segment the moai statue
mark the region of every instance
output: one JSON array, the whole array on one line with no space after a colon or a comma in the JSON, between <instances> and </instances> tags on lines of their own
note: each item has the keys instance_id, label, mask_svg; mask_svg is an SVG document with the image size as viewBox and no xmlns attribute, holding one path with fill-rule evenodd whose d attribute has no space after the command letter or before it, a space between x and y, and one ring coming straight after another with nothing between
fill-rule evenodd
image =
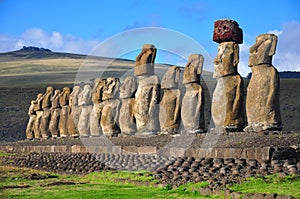
<instances>
[{"instance_id":1,"label":"moai statue","mask_svg":"<svg viewBox=\"0 0 300 199\"><path fill-rule=\"evenodd\" d=\"M110 77L105 80L105 84L103 89L101 106L102 106L101 116L100 121L101 128L104 135L112 137L112 136L116 136L120 133L120 129L118 125L118 116L120 104L120 100L117 97L119 89L119 79Z\"/></svg>"},{"instance_id":2,"label":"moai statue","mask_svg":"<svg viewBox=\"0 0 300 199\"><path fill-rule=\"evenodd\" d=\"M181 93L179 89L178 90L178 85L180 78L180 68L176 66L173 66L168 69L166 73L163 77L161 83L162 94L162 98L160 102L159 120L160 122L161 132L164 133L169 133L174 134L178 133L178 131L180 123L180 107Z\"/></svg>"},{"instance_id":3,"label":"moai statue","mask_svg":"<svg viewBox=\"0 0 300 199\"><path fill-rule=\"evenodd\" d=\"M92 91L92 98L93 106L92 111L90 114L90 132L91 136L98 136L102 135L102 130L100 125L101 111L102 113L103 104L101 104L102 100L102 96L103 90L105 86L105 80L98 78L94 80L94 87Z\"/></svg>"},{"instance_id":4,"label":"moai statue","mask_svg":"<svg viewBox=\"0 0 300 199\"><path fill-rule=\"evenodd\" d=\"M34 138L37 139L42 138L42 136L40 131L40 127L41 119L43 114L42 103L43 99L43 95L44 94L40 93L37 95L37 99L34 102L34 110L36 114L36 119L34 120L34 124L33 128L34 132Z\"/></svg>"},{"instance_id":5,"label":"moai statue","mask_svg":"<svg viewBox=\"0 0 300 199\"><path fill-rule=\"evenodd\" d=\"M200 84L200 78L204 61L204 57L200 54L192 54L189 58L184 70L183 77L183 83L186 89L184 96L182 100L181 114L181 118L184 129L185 132L190 133L200 133L204 132L205 128L204 115L204 93L202 88Z\"/></svg>"},{"instance_id":6,"label":"moai statue","mask_svg":"<svg viewBox=\"0 0 300 199\"><path fill-rule=\"evenodd\" d=\"M91 100L92 90L91 85L88 83L84 85L83 89L80 93L78 97L78 106L82 107L81 108L81 111L78 123L78 129L79 135L85 137L90 136L90 121L89 123L90 114L92 110L92 104Z\"/></svg>"},{"instance_id":7,"label":"moai statue","mask_svg":"<svg viewBox=\"0 0 300 199\"><path fill-rule=\"evenodd\" d=\"M243 106L244 96L244 88L243 81L242 77L238 74L237 68L239 61L239 48L238 44L242 42L242 30L238 26L237 22L230 20L219 20L215 22L214 37L214 41L219 42L218 50L218 54L214 60L214 68L215 66L214 76L217 80L217 84L213 94L212 105L211 112L212 110L212 116L216 129L228 132L229 131L238 131L242 130L244 123L244 110ZM222 30L222 24L226 28Z\"/></svg>"},{"instance_id":8,"label":"moai statue","mask_svg":"<svg viewBox=\"0 0 300 199\"><path fill-rule=\"evenodd\" d=\"M43 112L40 125L40 129L42 137L42 138L46 139L50 137L51 135L49 128L50 121L51 117L51 105L52 105L51 101L53 94L54 90L53 87L49 87L51 86L47 87L45 94L43 95L42 106Z\"/></svg>"},{"instance_id":9,"label":"moai statue","mask_svg":"<svg viewBox=\"0 0 300 199\"><path fill-rule=\"evenodd\" d=\"M68 125L69 107L69 99L71 91L69 87L64 87L59 97L59 102L61 109L59 124L59 127L60 137L67 137L69 136L68 129Z\"/></svg>"},{"instance_id":10,"label":"moai statue","mask_svg":"<svg viewBox=\"0 0 300 199\"><path fill-rule=\"evenodd\" d=\"M252 71L252 76L249 83L247 90L246 106L246 110L248 125L244 130L247 131L280 130L282 129L282 125L279 102L280 82L278 72L272 64L272 56L275 54L277 42L277 36L273 34L260 34L256 39L256 43L250 48L249 65Z\"/></svg>"},{"instance_id":11,"label":"moai statue","mask_svg":"<svg viewBox=\"0 0 300 199\"><path fill-rule=\"evenodd\" d=\"M150 44L144 44L142 51L136 58L136 62L134 72L135 76L137 76L138 83L138 87L137 91L135 95L134 116L136 119L137 135L145 136L150 135L154 135L160 130L158 114L159 112L159 102L160 90L159 79L154 73L154 62L156 55L156 49L154 45Z\"/></svg>"},{"instance_id":12,"label":"moai statue","mask_svg":"<svg viewBox=\"0 0 300 199\"><path fill-rule=\"evenodd\" d=\"M35 102L37 101L33 100L32 99L28 112L29 120L27 124L26 131L26 139L31 140L34 138L34 123L36 119L37 115L36 117L36 112L34 110Z\"/></svg>"},{"instance_id":13,"label":"moai statue","mask_svg":"<svg viewBox=\"0 0 300 199\"><path fill-rule=\"evenodd\" d=\"M79 107L78 104L78 98L79 94L81 91L81 87L77 85L75 86L74 86L69 98L69 111L67 128L70 136L73 137L78 137L79 135L78 129L77 128L77 124L78 124L81 111L80 105Z\"/></svg>"},{"instance_id":14,"label":"moai statue","mask_svg":"<svg viewBox=\"0 0 300 199\"><path fill-rule=\"evenodd\" d=\"M59 137L59 124L61 108L59 102L60 94L60 90L55 90L53 97L51 99L52 104L51 109L51 117L49 127L49 129L53 138L55 138Z\"/></svg>"},{"instance_id":15,"label":"moai statue","mask_svg":"<svg viewBox=\"0 0 300 199\"><path fill-rule=\"evenodd\" d=\"M135 93L137 89L137 82L135 77L129 76L127 77L126 77L123 83L120 87L120 92L121 106L119 112L119 124L121 131L122 135L134 135L136 132L136 124L134 116L134 106L135 98L134 100Z\"/></svg>"}]
</instances>

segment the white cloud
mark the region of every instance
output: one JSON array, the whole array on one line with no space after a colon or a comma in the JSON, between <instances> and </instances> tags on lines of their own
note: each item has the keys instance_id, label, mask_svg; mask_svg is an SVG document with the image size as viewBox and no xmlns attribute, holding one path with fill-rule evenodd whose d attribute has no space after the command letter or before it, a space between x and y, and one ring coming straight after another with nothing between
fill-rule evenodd
<instances>
[{"instance_id":1,"label":"white cloud","mask_svg":"<svg viewBox=\"0 0 300 199\"><path fill-rule=\"evenodd\" d=\"M62 52L79 53L84 54L88 54L96 45L101 42L97 40L86 40L70 35L64 35L59 32L55 31L49 33L39 28L32 28L27 30L18 37L12 37L4 35L0 35L0 52L6 52L20 49L24 46L34 46L38 47L47 48L53 51Z\"/></svg>"}]
</instances>

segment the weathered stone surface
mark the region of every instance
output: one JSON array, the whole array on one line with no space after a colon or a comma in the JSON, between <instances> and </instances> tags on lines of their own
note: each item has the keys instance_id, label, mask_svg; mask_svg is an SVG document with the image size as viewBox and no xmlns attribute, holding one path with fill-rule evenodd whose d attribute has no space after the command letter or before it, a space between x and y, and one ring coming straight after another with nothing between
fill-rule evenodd
<instances>
[{"instance_id":1,"label":"weathered stone surface","mask_svg":"<svg viewBox=\"0 0 300 199\"><path fill-rule=\"evenodd\" d=\"M185 67L183 75L183 84L192 83L197 82L195 83L200 83L200 76L202 72L202 69L204 61L204 57L200 54L193 54L189 56L188 62Z\"/></svg>"},{"instance_id":2,"label":"weathered stone surface","mask_svg":"<svg viewBox=\"0 0 300 199\"><path fill-rule=\"evenodd\" d=\"M80 136L89 136L90 134L90 129L89 120L92 109L91 101L92 89L90 84L85 84L83 90L79 93L78 100L78 106L82 107L81 108L81 111L78 123L78 131Z\"/></svg>"},{"instance_id":3,"label":"weathered stone surface","mask_svg":"<svg viewBox=\"0 0 300 199\"><path fill-rule=\"evenodd\" d=\"M181 114L181 118L183 125L184 129L192 133L199 133L203 132L205 127L204 124L204 96L202 87L197 83L187 83L189 84L185 84L186 90L184 96L182 100Z\"/></svg>"},{"instance_id":4,"label":"weathered stone surface","mask_svg":"<svg viewBox=\"0 0 300 199\"><path fill-rule=\"evenodd\" d=\"M244 124L244 111L243 107L244 93L244 89L242 77L237 73L237 67L239 60L238 56L239 52L238 45L233 42L224 42L219 45L218 50L218 54L214 61L215 70L214 77L217 78L217 84L213 94L212 105L211 112L212 110L212 117L216 128L223 128L228 131L234 131L241 130Z\"/></svg>"},{"instance_id":5,"label":"weathered stone surface","mask_svg":"<svg viewBox=\"0 0 300 199\"><path fill-rule=\"evenodd\" d=\"M136 58L136 62L135 66L134 73L135 76L146 75L153 75L154 73L154 63L156 55L156 52L157 50L155 46L151 44L144 44L141 52Z\"/></svg>"},{"instance_id":6,"label":"weathered stone surface","mask_svg":"<svg viewBox=\"0 0 300 199\"><path fill-rule=\"evenodd\" d=\"M37 98L34 103L34 110L36 114L36 119L34 120L34 124L33 128L34 132L34 138L41 138L40 127L40 123L43 112L42 109L42 105L43 95L44 94L40 93L37 96Z\"/></svg>"},{"instance_id":7,"label":"weathered stone surface","mask_svg":"<svg viewBox=\"0 0 300 199\"><path fill-rule=\"evenodd\" d=\"M236 21L228 19L222 19L214 22L214 28L213 37L213 41L217 42L218 43L227 42L231 41L239 44L243 43L243 33L241 28L239 28L239 25Z\"/></svg>"},{"instance_id":8,"label":"weathered stone surface","mask_svg":"<svg viewBox=\"0 0 300 199\"><path fill-rule=\"evenodd\" d=\"M53 91L54 91L53 87L47 87L45 94L43 96L42 104L43 112L40 123L40 130L42 137L42 138L46 138L50 137L51 134L49 129L49 125L51 117L51 104L52 106L51 100L53 95Z\"/></svg>"},{"instance_id":9,"label":"weathered stone surface","mask_svg":"<svg viewBox=\"0 0 300 199\"><path fill-rule=\"evenodd\" d=\"M34 111L35 101L36 100L32 100L29 108L28 113L29 118L26 129L26 138L30 140L34 138L34 124L36 117L36 112Z\"/></svg>"},{"instance_id":10,"label":"weathered stone surface","mask_svg":"<svg viewBox=\"0 0 300 199\"><path fill-rule=\"evenodd\" d=\"M171 66L173 67L169 67L162 79L161 82L161 89L176 89L178 88L178 84L180 80L180 68L176 66Z\"/></svg>"},{"instance_id":11,"label":"weathered stone surface","mask_svg":"<svg viewBox=\"0 0 300 199\"><path fill-rule=\"evenodd\" d=\"M155 74L151 76L138 76L139 83L137 91L135 95L134 115L136 119L136 123L137 129L138 134L145 135L154 134L160 129L159 124L159 120L158 116L159 110L159 105L158 107L160 93L159 80Z\"/></svg>"},{"instance_id":12,"label":"weathered stone surface","mask_svg":"<svg viewBox=\"0 0 300 199\"><path fill-rule=\"evenodd\" d=\"M81 87L77 85L75 86L74 86L72 91L70 95L69 102L69 106L70 110L69 111L68 122L68 126L67 128L70 136L75 137L79 136L79 133L77 128L77 124L78 124L81 111L81 107L79 106L78 105L78 98L79 94L81 91Z\"/></svg>"},{"instance_id":13,"label":"weathered stone surface","mask_svg":"<svg viewBox=\"0 0 300 199\"><path fill-rule=\"evenodd\" d=\"M118 97L119 87L120 83L118 78L110 77L103 82L104 85L103 86L102 101L113 99Z\"/></svg>"},{"instance_id":14,"label":"weathered stone surface","mask_svg":"<svg viewBox=\"0 0 300 199\"><path fill-rule=\"evenodd\" d=\"M101 117L101 121L100 122L103 134L109 136L116 136L120 133L120 129L117 122L118 122L118 112L120 105L120 101L117 99L110 99L112 100L107 100L101 103L101 106L103 106Z\"/></svg>"},{"instance_id":15,"label":"weathered stone surface","mask_svg":"<svg viewBox=\"0 0 300 199\"><path fill-rule=\"evenodd\" d=\"M64 106L69 105L69 100L71 91L69 87L64 87L60 95L59 99L59 103L61 107Z\"/></svg>"},{"instance_id":16,"label":"weathered stone surface","mask_svg":"<svg viewBox=\"0 0 300 199\"><path fill-rule=\"evenodd\" d=\"M70 110L69 103L70 94L71 92L69 87L64 87L60 95L59 99L59 103L61 107L60 118L59 123L59 127L60 137L67 137L69 136L68 129L68 119Z\"/></svg>"},{"instance_id":17,"label":"weathered stone surface","mask_svg":"<svg viewBox=\"0 0 300 199\"><path fill-rule=\"evenodd\" d=\"M134 96L136 92L137 88L137 82L135 77L127 76L129 77L126 77L123 83L120 87L120 94L121 104L119 112L119 126L122 134L127 135L131 135L135 133L136 131L136 126L134 114L134 105L135 101Z\"/></svg>"},{"instance_id":18,"label":"weathered stone surface","mask_svg":"<svg viewBox=\"0 0 300 199\"><path fill-rule=\"evenodd\" d=\"M249 63L249 67L251 67L252 72L252 76L249 83L247 90L246 106L246 110L248 125L245 129L245 131L279 130L283 129L282 128L282 123L281 119L279 99L280 85L280 81L279 77L278 72L275 67L271 64L272 57L275 53L277 41L277 37L273 34L262 34L257 37L256 42L250 49Z\"/></svg>"},{"instance_id":19,"label":"weathered stone surface","mask_svg":"<svg viewBox=\"0 0 300 199\"><path fill-rule=\"evenodd\" d=\"M51 117L49 125L49 129L52 137L59 137L59 125L60 113L61 109L59 104L60 90L55 90L54 94L51 100L52 102L51 113Z\"/></svg>"}]
</instances>

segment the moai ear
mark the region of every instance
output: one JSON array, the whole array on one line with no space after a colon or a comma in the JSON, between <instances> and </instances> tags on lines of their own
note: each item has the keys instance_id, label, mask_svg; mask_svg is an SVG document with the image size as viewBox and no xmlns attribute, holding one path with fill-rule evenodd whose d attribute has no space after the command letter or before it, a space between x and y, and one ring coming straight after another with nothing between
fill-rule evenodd
<instances>
[{"instance_id":1,"label":"moai ear","mask_svg":"<svg viewBox=\"0 0 300 199\"><path fill-rule=\"evenodd\" d=\"M234 53L233 51L234 55L234 67L236 67L238 65L239 61L239 45L238 44L234 44L233 47L233 49Z\"/></svg>"},{"instance_id":2,"label":"moai ear","mask_svg":"<svg viewBox=\"0 0 300 199\"><path fill-rule=\"evenodd\" d=\"M204 58L203 55L199 55L199 64L197 70L197 75L201 75L204 62Z\"/></svg>"},{"instance_id":3,"label":"moai ear","mask_svg":"<svg viewBox=\"0 0 300 199\"><path fill-rule=\"evenodd\" d=\"M269 52L269 56L273 56L275 53L277 44L278 38L276 35L272 35L271 38L271 47Z\"/></svg>"}]
</instances>

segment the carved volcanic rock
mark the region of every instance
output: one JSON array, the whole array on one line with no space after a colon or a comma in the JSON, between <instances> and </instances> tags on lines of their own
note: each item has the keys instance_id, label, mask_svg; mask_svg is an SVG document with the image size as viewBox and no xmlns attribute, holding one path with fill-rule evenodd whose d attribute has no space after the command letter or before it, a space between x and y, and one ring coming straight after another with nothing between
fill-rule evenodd
<instances>
[{"instance_id":1,"label":"carved volcanic rock","mask_svg":"<svg viewBox=\"0 0 300 199\"><path fill-rule=\"evenodd\" d=\"M243 42L243 33L241 28L239 28L239 24L236 21L227 19L221 19L223 20L219 20L215 21L214 25L213 40L214 41L218 43L227 42L232 41L242 45Z\"/></svg>"}]
</instances>

